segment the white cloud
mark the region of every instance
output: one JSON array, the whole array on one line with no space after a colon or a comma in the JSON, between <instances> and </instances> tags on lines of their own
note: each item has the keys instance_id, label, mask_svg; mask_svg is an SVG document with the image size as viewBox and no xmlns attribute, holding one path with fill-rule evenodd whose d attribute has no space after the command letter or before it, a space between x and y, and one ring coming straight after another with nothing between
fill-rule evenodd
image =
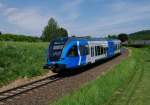
<instances>
[{"instance_id":1,"label":"white cloud","mask_svg":"<svg viewBox=\"0 0 150 105\"><path fill-rule=\"evenodd\" d=\"M15 25L16 29L17 27L19 32L20 28L22 30L25 32L26 30L26 33L31 33L39 35L46 24L50 16L46 16L40 15L42 14L38 11L33 9L21 9L12 7L8 7L1 4L0 3L0 8L1 6L0 10L2 14L6 17L8 22L11 24Z\"/></svg>"},{"instance_id":2,"label":"white cloud","mask_svg":"<svg viewBox=\"0 0 150 105\"><path fill-rule=\"evenodd\" d=\"M37 12L32 10L26 10L22 11L18 10L12 13L13 14L8 15L8 21L12 23L13 24L15 24L25 29L32 31L41 30L41 29L43 26L44 25L45 25L48 19L48 17L45 17L41 15Z\"/></svg>"},{"instance_id":3,"label":"white cloud","mask_svg":"<svg viewBox=\"0 0 150 105\"><path fill-rule=\"evenodd\" d=\"M8 23L14 25L15 29L16 28L15 32L24 33L28 33L40 35L44 27L47 23L49 18L52 17L53 17L58 21L61 26L66 27L70 27L72 21L79 17L80 14L78 9L80 4L83 0L76 0L72 1L69 1L61 5L61 6L56 12L54 9L52 13L43 13L45 14L44 16L41 12L34 8L28 8L20 9L22 8L9 7L6 5L0 4L0 10L2 14L0 14L6 17ZM49 11L51 11L50 9ZM62 14L59 14L60 13ZM70 25L67 25L68 24Z\"/></svg>"},{"instance_id":4,"label":"white cloud","mask_svg":"<svg viewBox=\"0 0 150 105\"><path fill-rule=\"evenodd\" d=\"M67 15L66 18L67 21L73 20L78 18L80 15L79 8L80 4L84 1L82 0L72 0L67 2L63 5L62 5L60 10L62 10L60 11Z\"/></svg>"},{"instance_id":5,"label":"white cloud","mask_svg":"<svg viewBox=\"0 0 150 105\"><path fill-rule=\"evenodd\" d=\"M0 9L3 8L3 4L1 2L0 5Z\"/></svg>"},{"instance_id":6,"label":"white cloud","mask_svg":"<svg viewBox=\"0 0 150 105\"><path fill-rule=\"evenodd\" d=\"M0 8L3 6L0 2Z\"/></svg>"},{"instance_id":7,"label":"white cloud","mask_svg":"<svg viewBox=\"0 0 150 105\"><path fill-rule=\"evenodd\" d=\"M74 0L67 2L63 5L62 6L63 10L66 11L70 11L70 10L75 8L79 6L79 4L84 0Z\"/></svg>"},{"instance_id":8,"label":"white cloud","mask_svg":"<svg viewBox=\"0 0 150 105\"><path fill-rule=\"evenodd\" d=\"M19 9L15 8L5 8L4 13L4 15L9 15L17 11Z\"/></svg>"},{"instance_id":9,"label":"white cloud","mask_svg":"<svg viewBox=\"0 0 150 105\"><path fill-rule=\"evenodd\" d=\"M150 6L149 4L145 5L131 5L126 7L123 3L121 7L119 7L115 8L114 11L116 10L113 15L111 13L111 16L104 16L96 17L98 18L91 22L88 22L90 23L84 25L80 24L74 26L74 31L72 28L71 31L75 33L79 33L81 35L82 33L86 33L84 35L100 34L105 35L113 33L118 33L122 31L125 32L131 32L131 30L135 30L137 26L133 27L130 26L130 23L137 23L141 20L147 19L150 18ZM141 27L143 26L138 26L138 30ZM111 6L114 7L114 6L115 5ZM129 9L126 9L127 7ZM128 25L128 27L125 26ZM125 6L126 8L124 8ZM144 26L143 27L144 29ZM131 28L128 28L129 27Z\"/></svg>"},{"instance_id":10,"label":"white cloud","mask_svg":"<svg viewBox=\"0 0 150 105\"><path fill-rule=\"evenodd\" d=\"M3 9L6 7L1 3L0 4L0 12L4 10Z\"/></svg>"},{"instance_id":11,"label":"white cloud","mask_svg":"<svg viewBox=\"0 0 150 105\"><path fill-rule=\"evenodd\" d=\"M83 18L80 18L81 12L80 8L82 3L83 3L83 0L68 0L68 2L65 2L58 7L57 10L48 10L48 12L40 13L42 12L34 8L29 8L27 7L23 9L19 8L12 7L8 7L0 2L0 15L2 15L6 17L8 23L14 25L15 29L14 31L18 33L25 33L36 34L40 35L43 28L47 23L47 22L50 17L54 17L58 22L60 25L64 27L72 34L86 35L93 34L106 34L117 33L122 31L124 32L128 32L132 30L139 29L144 26L133 27L128 24L131 23L138 23L138 21L150 18L150 5L148 4L133 4L130 2L126 2L122 1L120 2L116 2L112 4L109 4L110 7L108 12L107 16L103 15L102 16L100 12L97 12L98 15L94 16L90 16L87 18L92 18L94 17L93 21L86 21L86 18L82 23ZM104 6L103 8L99 7L99 9L103 9L105 10ZM82 17L84 14L83 12ZM128 25L128 27L125 26ZM95 12L97 11L92 11Z\"/></svg>"}]
</instances>

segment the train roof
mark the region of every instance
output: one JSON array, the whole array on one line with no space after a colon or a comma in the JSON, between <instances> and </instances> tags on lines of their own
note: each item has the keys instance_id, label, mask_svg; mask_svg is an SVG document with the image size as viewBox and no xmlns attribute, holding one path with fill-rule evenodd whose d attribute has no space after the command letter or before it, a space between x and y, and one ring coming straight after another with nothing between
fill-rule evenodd
<instances>
[{"instance_id":1,"label":"train roof","mask_svg":"<svg viewBox=\"0 0 150 105\"><path fill-rule=\"evenodd\" d=\"M102 38L98 38L94 37L96 38L84 37L70 37L67 39L72 40L79 40L83 41L81 40L92 41L121 41L117 39L110 39Z\"/></svg>"},{"instance_id":2,"label":"train roof","mask_svg":"<svg viewBox=\"0 0 150 105\"><path fill-rule=\"evenodd\" d=\"M83 37L61 37L63 38L58 38L53 40L58 41L68 42L75 41L111 41L120 42L120 40L116 39L111 39L101 38L97 38Z\"/></svg>"}]
</instances>

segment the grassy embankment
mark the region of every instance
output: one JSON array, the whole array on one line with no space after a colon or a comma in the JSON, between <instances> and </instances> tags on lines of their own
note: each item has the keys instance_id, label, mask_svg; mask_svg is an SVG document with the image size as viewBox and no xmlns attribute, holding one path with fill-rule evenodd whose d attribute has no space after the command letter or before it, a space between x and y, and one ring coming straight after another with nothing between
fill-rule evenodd
<instances>
[{"instance_id":1,"label":"grassy embankment","mask_svg":"<svg viewBox=\"0 0 150 105\"><path fill-rule=\"evenodd\" d=\"M123 91L120 91L120 94L116 95L114 95L114 97L110 100L109 105L150 105L150 90L149 92L150 86L150 46L146 48L138 49L140 50L140 54L138 54L137 59L138 63L137 61L136 68L136 74L134 76L132 80L128 85L124 86Z\"/></svg>"},{"instance_id":2,"label":"grassy embankment","mask_svg":"<svg viewBox=\"0 0 150 105\"><path fill-rule=\"evenodd\" d=\"M124 59L121 63L107 72L106 72L95 80L91 82L87 85L82 87L78 90L75 91L70 94L67 95L53 103L51 104L56 105L117 105L119 102L119 105L125 105L130 102L133 103L130 105L149 105L150 103L144 104L145 100L147 100L150 93L148 90L150 87L150 77L149 64L147 61L150 57L150 47L148 48L140 48L142 49L130 48L130 49L132 53L130 55L128 59ZM140 99L142 99L142 104L137 104L135 103L141 102ZM138 101L139 96L141 96L141 97Z\"/></svg>"},{"instance_id":3,"label":"grassy embankment","mask_svg":"<svg viewBox=\"0 0 150 105\"><path fill-rule=\"evenodd\" d=\"M44 43L40 42L36 43L18 42L0 42L0 85L3 85L18 78L31 77L43 74L44 72L44 70L42 68L43 64L45 63L46 49L48 45L48 43Z\"/></svg>"}]
</instances>

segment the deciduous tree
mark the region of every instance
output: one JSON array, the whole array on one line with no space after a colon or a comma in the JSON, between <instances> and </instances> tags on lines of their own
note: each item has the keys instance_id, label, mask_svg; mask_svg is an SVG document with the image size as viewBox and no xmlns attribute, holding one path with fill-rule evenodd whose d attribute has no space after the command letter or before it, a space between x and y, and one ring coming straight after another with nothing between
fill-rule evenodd
<instances>
[{"instance_id":1,"label":"deciduous tree","mask_svg":"<svg viewBox=\"0 0 150 105\"><path fill-rule=\"evenodd\" d=\"M68 35L68 33L66 29L62 28L58 28L57 31L57 36L60 37L67 37Z\"/></svg>"},{"instance_id":2,"label":"deciduous tree","mask_svg":"<svg viewBox=\"0 0 150 105\"><path fill-rule=\"evenodd\" d=\"M67 30L63 28L59 28L58 24L57 23L54 18L50 18L50 20L49 20L47 25L44 29L41 37L43 41L49 41L54 38L66 36L65 37L69 36L68 35L68 34Z\"/></svg>"},{"instance_id":3,"label":"deciduous tree","mask_svg":"<svg viewBox=\"0 0 150 105\"><path fill-rule=\"evenodd\" d=\"M127 41L128 39L128 35L124 33L122 33L118 35L118 39L119 39L123 42Z\"/></svg>"}]
</instances>

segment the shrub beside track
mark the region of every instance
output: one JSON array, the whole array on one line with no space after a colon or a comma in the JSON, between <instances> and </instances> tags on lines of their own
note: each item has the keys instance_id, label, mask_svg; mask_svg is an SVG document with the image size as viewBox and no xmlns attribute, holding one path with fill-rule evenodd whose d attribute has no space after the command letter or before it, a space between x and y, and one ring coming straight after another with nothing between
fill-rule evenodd
<instances>
[{"instance_id":1,"label":"shrub beside track","mask_svg":"<svg viewBox=\"0 0 150 105\"><path fill-rule=\"evenodd\" d=\"M0 42L0 85L3 85L18 78L31 77L40 75L44 73L44 70L43 70L41 65L43 65L45 61L46 48L48 44L49 43L36 43L18 42Z\"/></svg>"}]
</instances>

